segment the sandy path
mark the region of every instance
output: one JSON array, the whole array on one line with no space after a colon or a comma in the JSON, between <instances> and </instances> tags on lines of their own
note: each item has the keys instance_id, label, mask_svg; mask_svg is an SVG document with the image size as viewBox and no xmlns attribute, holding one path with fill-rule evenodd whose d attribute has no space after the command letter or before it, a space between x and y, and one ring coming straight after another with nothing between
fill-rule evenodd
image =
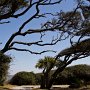
<instances>
[{"instance_id":1,"label":"sandy path","mask_svg":"<svg viewBox=\"0 0 90 90\"><path fill-rule=\"evenodd\" d=\"M26 90L34 88L39 88L41 86L39 85L25 85L21 86L16 86L11 88L11 90L25 90L28 89ZM66 88L70 86L68 85L54 85L51 87L57 87Z\"/></svg>"}]
</instances>

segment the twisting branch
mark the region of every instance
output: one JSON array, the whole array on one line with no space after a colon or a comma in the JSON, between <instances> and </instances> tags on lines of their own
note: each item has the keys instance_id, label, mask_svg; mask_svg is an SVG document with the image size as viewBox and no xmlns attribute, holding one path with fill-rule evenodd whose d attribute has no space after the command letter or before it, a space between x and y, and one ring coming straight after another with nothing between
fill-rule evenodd
<instances>
[{"instance_id":1,"label":"twisting branch","mask_svg":"<svg viewBox=\"0 0 90 90\"><path fill-rule=\"evenodd\" d=\"M25 42L15 41L14 42L13 41L9 47L15 46L13 45L16 44L20 44L29 46L33 45L37 45L41 42L43 41L32 42L28 43Z\"/></svg>"},{"instance_id":2,"label":"twisting branch","mask_svg":"<svg viewBox=\"0 0 90 90\"><path fill-rule=\"evenodd\" d=\"M9 21L5 22L0 22L0 24L4 24L9 23L11 22Z\"/></svg>"},{"instance_id":3,"label":"twisting branch","mask_svg":"<svg viewBox=\"0 0 90 90\"><path fill-rule=\"evenodd\" d=\"M52 2L52 0L43 0L45 1L41 0L44 2L40 3L40 5L51 5L58 4L63 0L57 0L59 1Z\"/></svg>"},{"instance_id":4,"label":"twisting branch","mask_svg":"<svg viewBox=\"0 0 90 90\"><path fill-rule=\"evenodd\" d=\"M35 5L39 2L38 1L34 3L32 3L32 0L30 0L30 4L28 6L24 11L20 13L15 15L11 15L11 17L17 18L23 15L27 12Z\"/></svg>"},{"instance_id":5,"label":"twisting branch","mask_svg":"<svg viewBox=\"0 0 90 90\"><path fill-rule=\"evenodd\" d=\"M28 4L26 9L20 13L15 15L15 13L17 10L18 7L19 9L18 3L19 2L15 0L11 1L13 0L8 0L8 3L7 0L3 1L5 2L0 3L0 7L4 6L6 7L3 7L4 9L7 8L7 7L10 3L12 6L11 8L10 6L10 11L9 12L2 15L0 15L0 20L6 19L11 17L16 18L17 18L23 15L27 12L35 5L38 3L40 4L38 5L53 5L61 2L63 0L59 0L57 1L52 3L51 1L53 0L38 0L35 2L32 1L34 0L28 0ZM22 4L23 3L19 4L22 5Z\"/></svg>"},{"instance_id":6,"label":"twisting branch","mask_svg":"<svg viewBox=\"0 0 90 90\"><path fill-rule=\"evenodd\" d=\"M7 16L2 15L4 16L0 16L1 20L4 19L6 19L10 17L18 18L18 17L23 15L33 7L35 6L36 13L34 14L20 26L18 31L12 34L8 41L6 43L4 47L4 48L1 49L2 53L6 53L5 52L12 49L20 51L30 51L28 52L33 53L32 51L25 49L20 49L13 47L15 43L16 44L25 45L29 46L34 45L43 46L50 45L54 45L59 41L60 41L61 38L58 38L54 40L54 39L49 43L43 43L42 37L43 38L45 34L42 34L43 33L47 32L48 31L54 31L56 28L58 31L58 27L53 27L46 29L48 28L44 29L43 28L39 29L31 29L27 30L24 32L22 32L22 28L23 30L25 26L34 19L36 18L43 17L44 15L44 18L46 14L39 14L40 10L39 6L42 5L53 5L61 2L62 0L55 1L55 2L51 0L38 0L36 1L30 0L28 4L28 6L24 11L20 13L15 15L14 13L15 11L13 7L13 11L14 10L11 14L10 11L8 15L8 13L4 14ZM19 41L21 42L17 41L14 41L14 38L17 36L26 36L28 34L35 34L33 33L38 34L39 33L40 35L41 33L41 35L40 40L39 40L35 42L25 42ZM45 51L40 52L43 53L47 51ZM34 54L38 54L40 53L36 53L34 52ZM12 1L11 3L13 4Z\"/></svg>"},{"instance_id":7,"label":"twisting branch","mask_svg":"<svg viewBox=\"0 0 90 90\"><path fill-rule=\"evenodd\" d=\"M56 51L51 50L41 51L43 52L38 52L34 51L36 52L32 51L31 51L27 49L22 49L13 47L8 49L10 50L23 51L30 52L32 54L41 54L47 52L52 52L56 53Z\"/></svg>"},{"instance_id":8,"label":"twisting branch","mask_svg":"<svg viewBox=\"0 0 90 90\"><path fill-rule=\"evenodd\" d=\"M37 3L36 6L36 13L26 21L23 23L19 29L19 32L21 32L21 31L27 23L28 23L33 19L39 14L39 7L38 9L39 3Z\"/></svg>"}]
</instances>

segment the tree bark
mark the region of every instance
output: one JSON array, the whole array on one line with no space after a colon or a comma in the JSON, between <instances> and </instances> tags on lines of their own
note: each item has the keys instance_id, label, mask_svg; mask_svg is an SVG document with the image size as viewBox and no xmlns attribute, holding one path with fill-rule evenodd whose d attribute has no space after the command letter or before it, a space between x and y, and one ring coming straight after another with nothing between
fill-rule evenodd
<instances>
[{"instance_id":1,"label":"tree bark","mask_svg":"<svg viewBox=\"0 0 90 90\"><path fill-rule=\"evenodd\" d=\"M64 70L67 65L64 65L62 66L55 71L50 80L48 85L47 89L50 89L52 86L58 74Z\"/></svg>"},{"instance_id":2,"label":"tree bark","mask_svg":"<svg viewBox=\"0 0 90 90\"><path fill-rule=\"evenodd\" d=\"M41 75L41 83L40 87L41 89L45 89L45 80L44 75Z\"/></svg>"}]
</instances>

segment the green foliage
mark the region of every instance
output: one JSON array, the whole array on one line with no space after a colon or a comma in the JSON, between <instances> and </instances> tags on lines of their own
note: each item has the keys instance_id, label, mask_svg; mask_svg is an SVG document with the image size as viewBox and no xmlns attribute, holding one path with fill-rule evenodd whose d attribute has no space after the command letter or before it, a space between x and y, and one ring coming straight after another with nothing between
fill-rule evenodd
<instances>
[{"instance_id":1,"label":"green foliage","mask_svg":"<svg viewBox=\"0 0 90 90\"><path fill-rule=\"evenodd\" d=\"M58 74L53 84L59 85L68 84L69 84L71 88L77 88L84 85L89 84L90 84L89 81L90 83L90 66L88 65L82 64L80 65L70 66L65 68L65 70L64 70ZM41 77L42 73L38 73L37 75L36 73L36 84L41 84ZM51 74L55 71L53 70L49 73Z\"/></svg>"},{"instance_id":2,"label":"green foliage","mask_svg":"<svg viewBox=\"0 0 90 90\"><path fill-rule=\"evenodd\" d=\"M9 1L5 0L0 0L0 13L1 17L3 15L7 16L5 15L10 15L11 14L12 15L13 14L18 10L23 8L27 6L28 3L27 0L7 0Z\"/></svg>"},{"instance_id":3,"label":"green foliage","mask_svg":"<svg viewBox=\"0 0 90 90\"><path fill-rule=\"evenodd\" d=\"M73 75L81 79L85 79L85 77L87 77L89 75L90 71L90 66L88 65L77 65L69 67L68 66L69 72L73 73ZM71 69L70 70L70 68L71 68Z\"/></svg>"},{"instance_id":4,"label":"green foliage","mask_svg":"<svg viewBox=\"0 0 90 90\"><path fill-rule=\"evenodd\" d=\"M55 63L55 59L52 57L47 56L45 57L43 58L45 59L40 59L36 65L35 67L40 69L49 68L51 64L54 64Z\"/></svg>"},{"instance_id":5,"label":"green foliage","mask_svg":"<svg viewBox=\"0 0 90 90\"><path fill-rule=\"evenodd\" d=\"M81 84L87 85L89 83L90 79L90 66L88 65L75 65L77 66L72 66L70 72L72 72L74 76L75 77L79 79L81 79L79 80L84 82Z\"/></svg>"},{"instance_id":6,"label":"green foliage","mask_svg":"<svg viewBox=\"0 0 90 90\"><path fill-rule=\"evenodd\" d=\"M69 88L80 88L81 87L81 83L79 79L77 78L72 77L73 82L71 83L70 84Z\"/></svg>"},{"instance_id":7,"label":"green foliage","mask_svg":"<svg viewBox=\"0 0 90 90\"><path fill-rule=\"evenodd\" d=\"M4 54L0 53L0 85L3 85L6 79L8 73L9 65L11 61L11 57L8 56Z\"/></svg>"},{"instance_id":8,"label":"green foliage","mask_svg":"<svg viewBox=\"0 0 90 90\"><path fill-rule=\"evenodd\" d=\"M61 64L61 60L55 60L55 58L49 56L45 56L43 59L39 59L39 60L35 67L41 69L47 70L52 66L54 67L52 68L57 67Z\"/></svg>"},{"instance_id":9,"label":"green foliage","mask_svg":"<svg viewBox=\"0 0 90 90\"><path fill-rule=\"evenodd\" d=\"M40 85L41 83L41 76L42 74L41 73L37 73L36 76L36 85Z\"/></svg>"},{"instance_id":10,"label":"green foliage","mask_svg":"<svg viewBox=\"0 0 90 90\"><path fill-rule=\"evenodd\" d=\"M16 73L10 81L10 84L15 85L31 85L35 84L36 80L35 78L35 74L32 72L28 72L22 71L24 72L20 72Z\"/></svg>"},{"instance_id":11,"label":"green foliage","mask_svg":"<svg viewBox=\"0 0 90 90\"><path fill-rule=\"evenodd\" d=\"M57 77L54 83L55 84L70 84L72 88L73 85L73 88L75 84L77 87L84 85L86 85L89 81L90 83L90 66L89 65L85 65L81 64L81 65L70 66L70 67L65 68L65 70L60 73ZM86 84L86 82L87 82L87 83Z\"/></svg>"},{"instance_id":12,"label":"green foliage","mask_svg":"<svg viewBox=\"0 0 90 90\"><path fill-rule=\"evenodd\" d=\"M81 80L79 79L81 78L77 78L73 73L72 75L68 75L68 83L70 86L70 88L79 88L82 84Z\"/></svg>"},{"instance_id":13,"label":"green foliage","mask_svg":"<svg viewBox=\"0 0 90 90\"><path fill-rule=\"evenodd\" d=\"M65 70L63 72L59 73L59 74L55 80L56 81L52 84L58 84L56 85L65 84L69 84L71 88L77 88L83 85L86 85L89 81L90 83L90 73L89 75L90 71L90 66L88 65L74 65L76 66L72 66L65 68ZM15 74L13 78L10 80L10 84L17 85L32 85L33 84L40 85L42 80L41 81L41 77L42 73L39 73L35 74L32 72L20 72L16 74ZM53 69L50 73L52 74L54 72Z\"/></svg>"},{"instance_id":14,"label":"green foliage","mask_svg":"<svg viewBox=\"0 0 90 90\"><path fill-rule=\"evenodd\" d=\"M59 85L60 84L61 85L69 83L68 82L68 72L69 74L68 70L65 69L64 71L58 74L54 82L54 84Z\"/></svg>"}]
</instances>

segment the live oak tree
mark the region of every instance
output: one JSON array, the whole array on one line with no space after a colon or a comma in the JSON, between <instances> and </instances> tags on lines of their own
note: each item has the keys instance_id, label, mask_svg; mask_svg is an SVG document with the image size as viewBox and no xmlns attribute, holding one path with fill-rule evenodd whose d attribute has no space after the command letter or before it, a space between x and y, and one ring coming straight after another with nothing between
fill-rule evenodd
<instances>
[{"instance_id":1,"label":"live oak tree","mask_svg":"<svg viewBox=\"0 0 90 90\"><path fill-rule=\"evenodd\" d=\"M58 74L64 70L66 66L72 63L73 61L83 58L90 56L90 1L88 0L89 1L87 5L87 3L84 2L86 1L81 0L77 0L78 4L78 6L76 12L74 11L69 12L65 13L62 13L65 18L63 19L68 22L67 23L64 27L67 27L64 30L66 29L67 31L70 35L70 41L71 45L70 47L65 49L61 51L60 52L55 58L56 60L58 59L62 60L61 64L59 66L52 75L49 81L48 88L49 89L52 85ZM74 15L70 18L69 16L73 14L74 12ZM61 15L61 13L58 14Z\"/></svg>"},{"instance_id":2,"label":"live oak tree","mask_svg":"<svg viewBox=\"0 0 90 90\"><path fill-rule=\"evenodd\" d=\"M70 47L65 49L61 51L60 52L55 58L55 60L59 59L62 60L61 64L59 64L59 66L51 76L49 79L49 81L45 83L49 83L45 85L47 85L48 86L44 88L50 89L52 85L58 74L64 70L66 66L72 63L73 61L83 58L90 56L90 9L89 11L90 7L90 2L89 0L88 5L85 1L81 0L77 0L78 4L77 3L77 8L75 10L68 12L61 12L57 14L58 18L54 18L54 24L50 22L48 22L45 24L47 27L48 28L53 24L55 26L59 26L63 24L65 26L61 28L58 30L63 30L65 34L66 33L71 37L69 37L71 45ZM55 64L54 64L48 69L50 70L52 69ZM65 22L64 24L62 23Z\"/></svg>"}]
</instances>

